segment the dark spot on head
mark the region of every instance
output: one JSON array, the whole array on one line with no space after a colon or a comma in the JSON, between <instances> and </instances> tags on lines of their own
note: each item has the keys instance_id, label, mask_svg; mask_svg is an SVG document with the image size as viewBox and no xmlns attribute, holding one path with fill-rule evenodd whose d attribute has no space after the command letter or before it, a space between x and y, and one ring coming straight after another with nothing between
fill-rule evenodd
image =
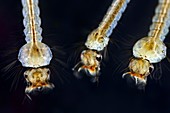
<instances>
[{"instance_id":1,"label":"dark spot on head","mask_svg":"<svg viewBox=\"0 0 170 113\"><path fill-rule=\"evenodd\" d=\"M96 59L97 61L101 61L102 59L102 57L101 56L97 56Z\"/></svg>"},{"instance_id":2,"label":"dark spot on head","mask_svg":"<svg viewBox=\"0 0 170 113\"><path fill-rule=\"evenodd\" d=\"M94 35L97 36L98 36L98 32Z\"/></svg>"},{"instance_id":3,"label":"dark spot on head","mask_svg":"<svg viewBox=\"0 0 170 113\"><path fill-rule=\"evenodd\" d=\"M31 82L27 82L27 85L30 86L33 84Z\"/></svg>"},{"instance_id":4,"label":"dark spot on head","mask_svg":"<svg viewBox=\"0 0 170 113\"><path fill-rule=\"evenodd\" d=\"M24 75L25 78L28 78L28 75Z\"/></svg>"},{"instance_id":5,"label":"dark spot on head","mask_svg":"<svg viewBox=\"0 0 170 113\"><path fill-rule=\"evenodd\" d=\"M50 70L49 71L48 69L47 74L50 74Z\"/></svg>"}]
</instances>

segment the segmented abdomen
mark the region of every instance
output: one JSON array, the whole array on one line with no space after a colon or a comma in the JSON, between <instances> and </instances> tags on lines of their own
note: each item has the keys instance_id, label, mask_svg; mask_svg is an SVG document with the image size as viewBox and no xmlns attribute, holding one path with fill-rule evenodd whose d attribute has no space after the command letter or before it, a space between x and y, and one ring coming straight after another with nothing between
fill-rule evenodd
<instances>
[{"instance_id":1,"label":"segmented abdomen","mask_svg":"<svg viewBox=\"0 0 170 113\"><path fill-rule=\"evenodd\" d=\"M40 27L41 23L41 20L39 16L40 15L40 11L38 5L38 0L22 0L23 9L22 11L24 18L23 22L25 29L24 28L24 33L26 37L25 39L27 43L31 42L33 38L37 41L41 42L42 38L41 36L42 32L42 28Z\"/></svg>"},{"instance_id":2,"label":"segmented abdomen","mask_svg":"<svg viewBox=\"0 0 170 113\"><path fill-rule=\"evenodd\" d=\"M120 19L122 15L122 14L125 10L127 6L127 4L131 1L129 0L113 0L113 1L105 16L99 26L100 29L102 29L103 34L107 36L105 37L109 37L111 34L114 28L116 27L117 23Z\"/></svg>"},{"instance_id":3,"label":"segmented abdomen","mask_svg":"<svg viewBox=\"0 0 170 113\"><path fill-rule=\"evenodd\" d=\"M152 20L152 25L150 26L150 30L148 34L149 37L156 37L163 41L164 41L165 37L168 33L169 31L168 29L170 25L170 0L159 0L159 3L155 10L155 14Z\"/></svg>"}]
</instances>

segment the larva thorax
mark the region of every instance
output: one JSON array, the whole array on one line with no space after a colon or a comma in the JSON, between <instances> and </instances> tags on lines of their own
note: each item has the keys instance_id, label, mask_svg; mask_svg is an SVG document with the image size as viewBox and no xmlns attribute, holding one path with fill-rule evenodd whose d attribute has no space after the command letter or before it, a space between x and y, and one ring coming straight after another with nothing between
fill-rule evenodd
<instances>
[{"instance_id":1,"label":"larva thorax","mask_svg":"<svg viewBox=\"0 0 170 113\"><path fill-rule=\"evenodd\" d=\"M101 35L101 30L99 29L95 29L95 30L91 32L88 36L87 40L85 44L87 48L99 51L105 50L103 49L108 45L109 39L109 38L102 34Z\"/></svg>"},{"instance_id":2,"label":"larva thorax","mask_svg":"<svg viewBox=\"0 0 170 113\"><path fill-rule=\"evenodd\" d=\"M35 68L44 66L49 65L52 58L52 53L49 47L45 44L40 42L36 42L36 44L32 43L28 43L21 47L21 48L19 52L18 57L19 61L21 62L24 67L33 67Z\"/></svg>"},{"instance_id":3,"label":"larva thorax","mask_svg":"<svg viewBox=\"0 0 170 113\"><path fill-rule=\"evenodd\" d=\"M143 38L137 41L133 47L133 53L134 57L139 58L147 59L150 63L157 63L159 62L166 57L166 50L167 48L163 42L159 39L156 40L155 38L151 37L146 37L144 38Z\"/></svg>"}]
</instances>

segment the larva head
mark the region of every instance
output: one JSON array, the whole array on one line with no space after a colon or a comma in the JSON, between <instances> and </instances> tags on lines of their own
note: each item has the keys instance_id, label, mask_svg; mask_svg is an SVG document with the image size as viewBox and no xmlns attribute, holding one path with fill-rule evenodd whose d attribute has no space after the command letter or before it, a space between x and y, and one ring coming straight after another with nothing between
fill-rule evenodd
<instances>
[{"instance_id":1,"label":"larva head","mask_svg":"<svg viewBox=\"0 0 170 113\"><path fill-rule=\"evenodd\" d=\"M97 51L89 50L84 50L83 52L82 50L81 57L81 62L80 62L75 66L73 70L76 71L75 74L77 77L81 77L80 72L84 71L88 76L92 77L93 81L93 82L97 81L98 77L100 73L100 63L102 59L102 55L96 52ZM79 73L76 73L77 72Z\"/></svg>"},{"instance_id":2,"label":"larva head","mask_svg":"<svg viewBox=\"0 0 170 113\"><path fill-rule=\"evenodd\" d=\"M102 34L101 35L101 31L97 29L93 31L88 35L88 36L87 40L85 44L88 49L93 49L98 51L102 51L108 44L109 40L110 39Z\"/></svg>"},{"instance_id":3,"label":"larva head","mask_svg":"<svg viewBox=\"0 0 170 113\"><path fill-rule=\"evenodd\" d=\"M45 44L40 42L35 42L37 43L28 43L21 47L21 48L18 55L18 59L22 64L22 66L27 67L31 67L35 68L44 66L49 65L52 58L52 53L49 47Z\"/></svg>"},{"instance_id":4,"label":"larva head","mask_svg":"<svg viewBox=\"0 0 170 113\"><path fill-rule=\"evenodd\" d=\"M129 64L129 67L128 67L130 71L131 72L127 72L123 74L123 77L126 77L124 76L132 78L134 81L135 79L135 83L138 87L140 89L142 88L143 90L143 88L146 84L147 80L147 76L150 74L150 70L153 70L154 68L152 64L149 64L151 63L147 60L143 59L137 59L135 58L131 59L131 60Z\"/></svg>"},{"instance_id":5,"label":"larva head","mask_svg":"<svg viewBox=\"0 0 170 113\"><path fill-rule=\"evenodd\" d=\"M157 63L159 62L166 57L166 47L164 43L159 39L155 39L151 37L146 37L144 38L143 38L137 41L133 47L133 55L138 58L141 58L149 60L150 63Z\"/></svg>"},{"instance_id":6,"label":"larva head","mask_svg":"<svg viewBox=\"0 0 170 113\"><path fill-rule=\"evenodd\" d=\"M27 84L27 86L25 90L25 93L28 94L33 94L33 95L38 93L41 92L47 92L55 87L54 86L52 83L49 83L50 77L50 70L47 68L32 68L34 69L30 69L24 72L24 76L26 80Z\"/></svg>"}]
</instances>

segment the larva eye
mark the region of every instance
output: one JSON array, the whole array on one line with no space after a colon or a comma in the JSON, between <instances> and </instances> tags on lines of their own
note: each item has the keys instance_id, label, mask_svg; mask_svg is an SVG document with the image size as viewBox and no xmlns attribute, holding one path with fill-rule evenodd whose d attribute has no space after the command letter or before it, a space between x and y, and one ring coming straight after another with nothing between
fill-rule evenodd
<instances>
[{"instance_id":1,"label":"larva eye","mask_svg":"<svg viewBox=\"0 0 170 113\"><path fill-rule=\"evenodd\" d=\"M28 82L27 85L30 86L33 84L30 82Z\"/></svg>"},{"instance_id":2,"label":"larva eye","mask_svg":"<svg viewBox=\"0 0 170 113\"><path fill-rule=\"evenodd\" d=\"M96 58L96 60L100 62L102 60L102 56L101 55L97 55Z\"/></svg>"},{"instance_id":3,"label":"larva eye","mask_svg":"<svg viewBox=\"0 0 170 113\"><path fill-rule=\"evenodd\" d=\"M49 71L48 69L47 74L50 74L50 70Z\"/></svg>"},{"instance_id":4,"label":"larva eye","mask_svg":"<svg viewBox=\"0 0 170 113\"><path fill-rule=\"evenodd\" d=\"M28 78L28 75L26 74L23 75L25 76L23 77Z\"/></svg>"}]
</instances>

